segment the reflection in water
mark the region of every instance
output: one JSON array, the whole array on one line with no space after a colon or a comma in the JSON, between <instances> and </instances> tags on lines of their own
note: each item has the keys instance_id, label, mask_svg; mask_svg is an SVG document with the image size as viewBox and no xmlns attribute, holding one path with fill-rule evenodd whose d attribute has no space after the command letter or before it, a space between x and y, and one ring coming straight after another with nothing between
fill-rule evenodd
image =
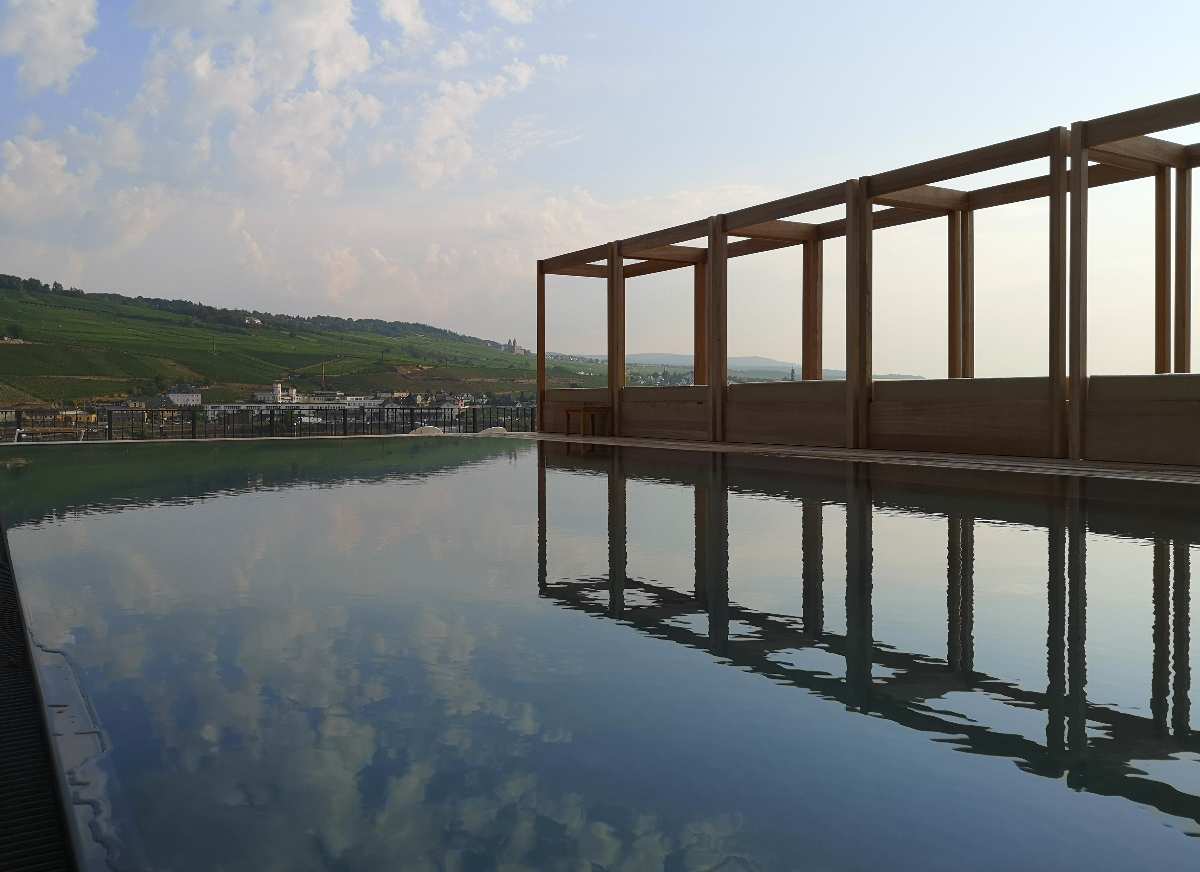
<instances>
[{"instance_id":1,"label":"reflection in water","mask_svg":"<svg viewBox=\"0 0 1200 872\"><path fill-rule=\"evenodd\" d=\"M1185 868L1200 849L1200 793L1200 747L1190 731L1190 543L1197 539L1190 492L1138 507L1117 484L924 474L921 470L646 451L572 453L574 447L447 439L435 441L205 448L40 454L15 477L0 471L0 503L18 522L12 545L39 640L68 652L112 748L90 787L112 799L110 830L146 856L149 869L723 870L813 868ZM1124 539L1124 563L1086 565L1085 535ZM1114 644L1106 631L1115 614L1129 637Z\"/></svg>"},{"instance_id":2,"label":"reflection in water","mask_svg":"<svg viewBox=\"0 0 1200 872\"><path fill-rule=\"evenodd\" d=\"M802 505L800 580L802 591L801 621L743 607L732 600L729 570L729 493L743 487L722 456L714 456L699 470L677 476L676 481L693 483L695 498L695 591L691 601L668 585L626 577L626 468L618 457L608 461L610 573L610 606L605 614L588 594L596 583L584 577L545 584L546 542L540 544L539 585L542 595L572 609L615 618L649 635L691 647L701 646L684 619L699 609L708 619L707 650L739 667L785 682L903 726L947 738L968 753L1013 759L1029 773L1061 777L1074 789L1130 800L1200 824L1200 796L1147 776L1138 764L1200 751L1190 732L1190 542L1155 535L1149 572L1153 615L1149 718L1087 700L1087 562L1088 502L1077 479L1056 483L1057 496L1046 499L1046 691L1039 694L979 670L975 661L975 516L962 510L946 511L946 650L944 662L917 652L907 653L873 640L873 504L871 468L861 463L846 466L842 499L805 492L805 481L796 481L793 498ZM846 510L845 635L825 631L822 505L840 501ZM1045 713L1044 743L954 714L933 701L964 689L1017 708ZM805 649L832 652L844 660L845 679L785 662L779 655ZM618 594L637 589L650 605L622 608ZM730 620L753 631L730 640ZM570 470L580 463L568 451L557 465ZM539 467L539 494L545 493L545 457ZM539 530L547 530L546 505L542 500ZM788 491L788 484L774 484L774 492Z\"/></svg>"}]
</instances>

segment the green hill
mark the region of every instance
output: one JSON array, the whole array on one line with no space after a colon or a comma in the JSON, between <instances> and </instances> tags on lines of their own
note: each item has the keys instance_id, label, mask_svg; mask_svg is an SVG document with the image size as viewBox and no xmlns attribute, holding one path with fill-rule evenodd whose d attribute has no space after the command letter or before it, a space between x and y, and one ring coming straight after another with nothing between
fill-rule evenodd
<instances>
[{"instance_id":1,"label":"green hill","mask_svg":"<svg viewBox=\"0 0 1200 872\"><path fill-rule=\"evenodd\" d=\"M355 394L386 390L469 392L532 397L535 387L535 357L506 352L501 344L422 324L324 316L303 317L214 307L183 301L86 292L0 274L0 333L22 341L0 343L0 405L82 402L156 393L172 383L202 384L206 402L243 399L254 389L282 380L304 391L325 387ZM604 366L552 361L547 372L552 385L602 386Z\"/></svg>"}]
</instances>

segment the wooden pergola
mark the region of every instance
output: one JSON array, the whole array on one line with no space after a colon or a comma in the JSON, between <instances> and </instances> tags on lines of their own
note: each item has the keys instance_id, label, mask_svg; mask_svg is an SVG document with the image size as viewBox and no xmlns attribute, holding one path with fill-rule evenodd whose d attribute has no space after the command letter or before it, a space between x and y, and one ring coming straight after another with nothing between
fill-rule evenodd
<instances>
[{"instance_id":1,"label":"wooden pergola","mask_svg":"<svg viewBox=\"0 0 1200 872\"><path fill-rule=\"evenodd\" d=\"M609 423L610 435L707 441L940 451L1200 465L1200 379L1191 372L1191 169L1200 162L1200 145L1182 145L1150 135L1200 122L1200 94L1037 133L542 260L537 265L537 361L539 430L565 433L567 410L598 410ZM1154 376L1089 376L1087 361L1087 230L1089 189L1146 178L1155 179ZM1036 378L976 378L974 371L974 212L1043 198L1049 200L1048 372ZM939 218L947 225L948 311L947 379L874 382L872 375L872 240L874 231ZM729 385L727 375L728 259L802 245L802 381ZM625 280L685 267L694 271L694 387L630 388L625 383ZM546 277L554 274L606 279L608 386L602 389L549 389L546 377ZM846 380L822 381L823 241L846 239ZM1046 159L1047 174L971 190L943 186L951 179ZM804 214L842 206L844 218L805 223Z\"/></svg>"}]
</instances>

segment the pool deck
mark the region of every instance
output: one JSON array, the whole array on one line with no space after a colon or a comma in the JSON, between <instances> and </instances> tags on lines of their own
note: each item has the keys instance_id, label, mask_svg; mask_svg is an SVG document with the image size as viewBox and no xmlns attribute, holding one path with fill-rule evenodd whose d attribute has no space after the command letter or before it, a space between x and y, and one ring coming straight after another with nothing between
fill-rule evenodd
<instances>
[{"instance_id":1,"label":"pool deck","mask_svg":"<svg viewBox=\"0 0 1200 872\"><path fill-rule=\"evenodd\" d=\"M870 463L909 466L1063 476L1079 478L1097 478L1192 484L1200 484L1200 468L1193 467L1028 457L990 456L866 449L825 448L778 445L706 442L625 437L574 436L552 433L508 433L505 437L569 444L648 448L682 451L780 456L811 460Z\"/></svg>"}]
</instances>

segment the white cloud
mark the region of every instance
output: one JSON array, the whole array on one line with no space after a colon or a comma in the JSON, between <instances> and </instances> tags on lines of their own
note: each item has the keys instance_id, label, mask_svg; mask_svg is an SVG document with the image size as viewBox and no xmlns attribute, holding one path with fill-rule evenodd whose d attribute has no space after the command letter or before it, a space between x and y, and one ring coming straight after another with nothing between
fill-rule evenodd
<instances>
[{"instance_id":1,"label":"white cloud","mask_svg":"<svg viewBox=\"0 0 1200 872\"><path fill-rule=\"evenodd\" d=\"M488 4L495 14L512 23L527 23L531 21L537 4L537 0L488 0Z\"/></svg>"},{"instance_id":2,"label":"white cloud","mask_svg":"<svg viewBox=\"0 0 1200 872\"><path fill-rule=\"evenodd\" d=\"M141 167L143 155L143 145L137 130L130 122L92 113L91 118L96 124L98 129L95 133L82 133L73 127L69 129L69 142L72 153L97 162L105 167L130 172L137 172Z\"/></svg>"},{"instance_id":3,"label":"white cloud","mask_svg":"<svg viewBox=\"0 0 1200 872\"><path fill-rule=\"evenodd\" d=\"M446 70L464 66L469 62L469 53L465 45L460 41L456 40L437 53L435 59L439 66Z\"/></svg>"},{"instance_id":4,"label":"white cloud","mask_svg":"<svg viewBox=\"0 0 1200 872\"><path fill-rule=\"evenodd\" d=\"M480 82L442 82L436 95L426 103L413 145L406 158L417 181L422 187L429 187L445 179L457 177L472 161L476 153L471 137L475 117L486 104L527 87L535 74L532 65L513 60L499 74Z\"/></svg>"},{"instance_id":5,"label":"white cloud","mask_svg":"<svg viewBox=\"0 0 1200 872\"><path fill-rule=\"evenodd\" d=\"M540 54L538 57L538 63L544 66L548 66L556 70L560 70L566 67L568 62L568 56L564 54Z\"/></svg>"},{"instance_id":6,"label":"white cloud","mask_svg":"<svg viewBox=\"0 0 1200 872\"><path fill-rule=\"evenodd\" d=\"M4 169L0 177L0 218L25 224L37 223L55 217L80 212L83 194L95 183L94 172L74 172L69 168L67 158L57 141L19 136L3 142L0 148Z\"/></svg>"},{"instance_id":7,"label":"white cloud","mask_svg":"<svg viewBox=\"0 0 1200 872\"><path fill-rule=\"evenodd\" d=\"M335 193L340 189L342 174L338 153L345 144L352 128L360 122L369 125L377 124L383 107L377 98L354 91L339 94L311 91L276 100L262 112L244 118L229 136L230 149L247 179L252 183L296 195L312 188L327 194Z\"/></svg>"},{"instance_id":8,"label":"white cloud","mask_svg":"<svg viewBox=\"0 0 1200 872\"><path fill-rule=\"evenodd\" d=\"M380 11L383 18L398 23L404 31L405 36L414 41L424 41L430 38L432 34L432 29L426 17L420 0L380 0Z\"/></svg>"},{"instance_id":9,"label":"white cloud","mask_svg":"<svg viewBox=\"0 0 1200 872\"><path fill-rule=\"evenodd\" d=\"M18 72L23 83L32 91L52 87L62 92L67 91L73 71L94 56L96 50L87 44L86 37L97 25L96 0L8 0L7 11L0 23L0 55L15 55L20 57Z\"/></svg>"}]
</instances>

